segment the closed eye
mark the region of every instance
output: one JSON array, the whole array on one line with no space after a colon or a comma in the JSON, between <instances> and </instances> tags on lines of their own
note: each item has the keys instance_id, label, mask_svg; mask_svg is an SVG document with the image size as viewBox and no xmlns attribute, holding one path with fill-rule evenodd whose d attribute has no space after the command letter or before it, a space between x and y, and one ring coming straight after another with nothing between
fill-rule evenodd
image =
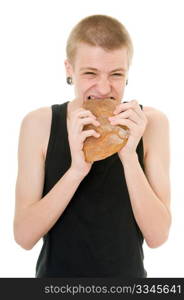
<instances>
[{"instance_id":1,"label":"closed eye","mask_svg":"<svg viewBox=\"0 0 184 300\"><path fill-rule=\"evenodd\" d=\"M113 73L115 74L111 74L114 76L125 76L121 73Z\"/></svg>"},{"instance_id":2,"label":"closed eye","mask_svg":"<svg viewBox=\"0 0 184 300\"><path fill-rule=\"evenodd\" d=\"M95 75L95 73L93 72L86 72L83 74Z\"/></svg>"}]
</instances>

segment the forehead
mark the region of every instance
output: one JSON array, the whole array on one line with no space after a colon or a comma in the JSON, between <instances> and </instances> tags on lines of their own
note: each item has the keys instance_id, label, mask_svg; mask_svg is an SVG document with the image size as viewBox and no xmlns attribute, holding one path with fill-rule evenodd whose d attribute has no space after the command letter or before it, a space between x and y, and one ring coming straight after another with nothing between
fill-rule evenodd
<instances>
[{"instance_id":1,"label":"forehead","mask_svg":"<svg viewBox=\"0 0 184 300\"><path fill-rule=\"evenodd\" d=\"M111 69L122 68L126 70L128 69L128 61L127 48L125 47L119 49L113 50L105 50L102 48L98 46L92 46L82 43L80 43L77 47L75 59L75 67L78 68L83 68L90 67L98 69Z\"/></svg>"}]
</instances>

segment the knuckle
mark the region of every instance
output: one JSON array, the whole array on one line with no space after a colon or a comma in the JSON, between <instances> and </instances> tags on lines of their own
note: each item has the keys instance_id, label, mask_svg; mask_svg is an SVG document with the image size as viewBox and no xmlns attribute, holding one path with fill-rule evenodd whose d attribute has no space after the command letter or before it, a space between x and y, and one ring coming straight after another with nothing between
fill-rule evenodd
<instances>
[{"instance_id":1,"label":"knuckle","mask_svg":"<svg viewBox=\"0 0 184 300\"><path fill-rule=\"evenodd\" d=\"M92 116L92 114L90 110L83 110L87 113L89 113L87 114Z\"/></svg>"},{"instance_id":2,"label":"knuckle","mask_svg":"<svg viewBox=\"0 0 184 300\"><path fill-rule=\"evenodd\" d=\"M132 105L133 108L137 107L138 103L137 102L133 102Z\"/></svg>"},{"instance_id":3,"label":"knuckle","mask_svg":"<svg viewBox=\"0 0 184 300\"><path fill-rule=\"evenodd\" d=\"M78 108L74 110L70 113L77 114L80 112L81 112L81 108Z\"/></svg>"},{"instance_id":4,"label":"knuckle","mask_svg":"<svg viewBox=\"0 0 184 300\"><path fill-rule=\"evenodd\" d=\"M134 105L139 103L138 102L136 99L135 99L133 99L132 102Z\"/></svg>"}]
</instances>

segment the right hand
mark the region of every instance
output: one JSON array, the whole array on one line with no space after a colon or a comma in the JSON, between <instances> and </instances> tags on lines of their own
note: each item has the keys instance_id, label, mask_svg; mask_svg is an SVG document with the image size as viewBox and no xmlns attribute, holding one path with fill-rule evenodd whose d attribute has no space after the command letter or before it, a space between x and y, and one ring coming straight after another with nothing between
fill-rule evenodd
<instances>
[{"instance_id":1,"label":"right hand","mask_svg":"<svg viewBox=\"0 0 184 300\"><path fill-rule=\"evenodd\" d=\"M82 108L79 108L72 112L71 113L68 119L68 136L71 154L71 158L72 160L71 165L71 169L80 174L84 176L86 176L90 170L92 165L92 163L86 162L83 150L83 144L86 138L90 136L93 136L97 138L101 135L94 130L83 130L84 125L88 124L92 124L95 126L97 126L101 124L97 121L95 116L88 110L86 110Z\"/></svg>"}]
</instances>

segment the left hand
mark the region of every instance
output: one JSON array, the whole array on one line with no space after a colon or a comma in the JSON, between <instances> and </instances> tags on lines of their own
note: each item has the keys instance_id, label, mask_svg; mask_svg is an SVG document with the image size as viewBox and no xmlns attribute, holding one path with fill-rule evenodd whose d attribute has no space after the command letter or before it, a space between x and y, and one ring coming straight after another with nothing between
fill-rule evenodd
<instances>
[{"instance_id":1,"label":"left hand","mask_svg":"<svg viewBox=\"0 0 184 300\"><path fill-rule=\"evenodd\" d=\"M136 154L136 149L139 142L145 130L147 123L147 119L144 112L141 109L137 101L133 100L127 103L122 103L118 105L117 106L114 112L115 116L109 118L110 123L113 125L124 125L128 127L129 129L129 136L128 140L126 144L118 153L119 156L121 160L127 156L128 154L128 156Z\"/></svg>"}]
</instances>

